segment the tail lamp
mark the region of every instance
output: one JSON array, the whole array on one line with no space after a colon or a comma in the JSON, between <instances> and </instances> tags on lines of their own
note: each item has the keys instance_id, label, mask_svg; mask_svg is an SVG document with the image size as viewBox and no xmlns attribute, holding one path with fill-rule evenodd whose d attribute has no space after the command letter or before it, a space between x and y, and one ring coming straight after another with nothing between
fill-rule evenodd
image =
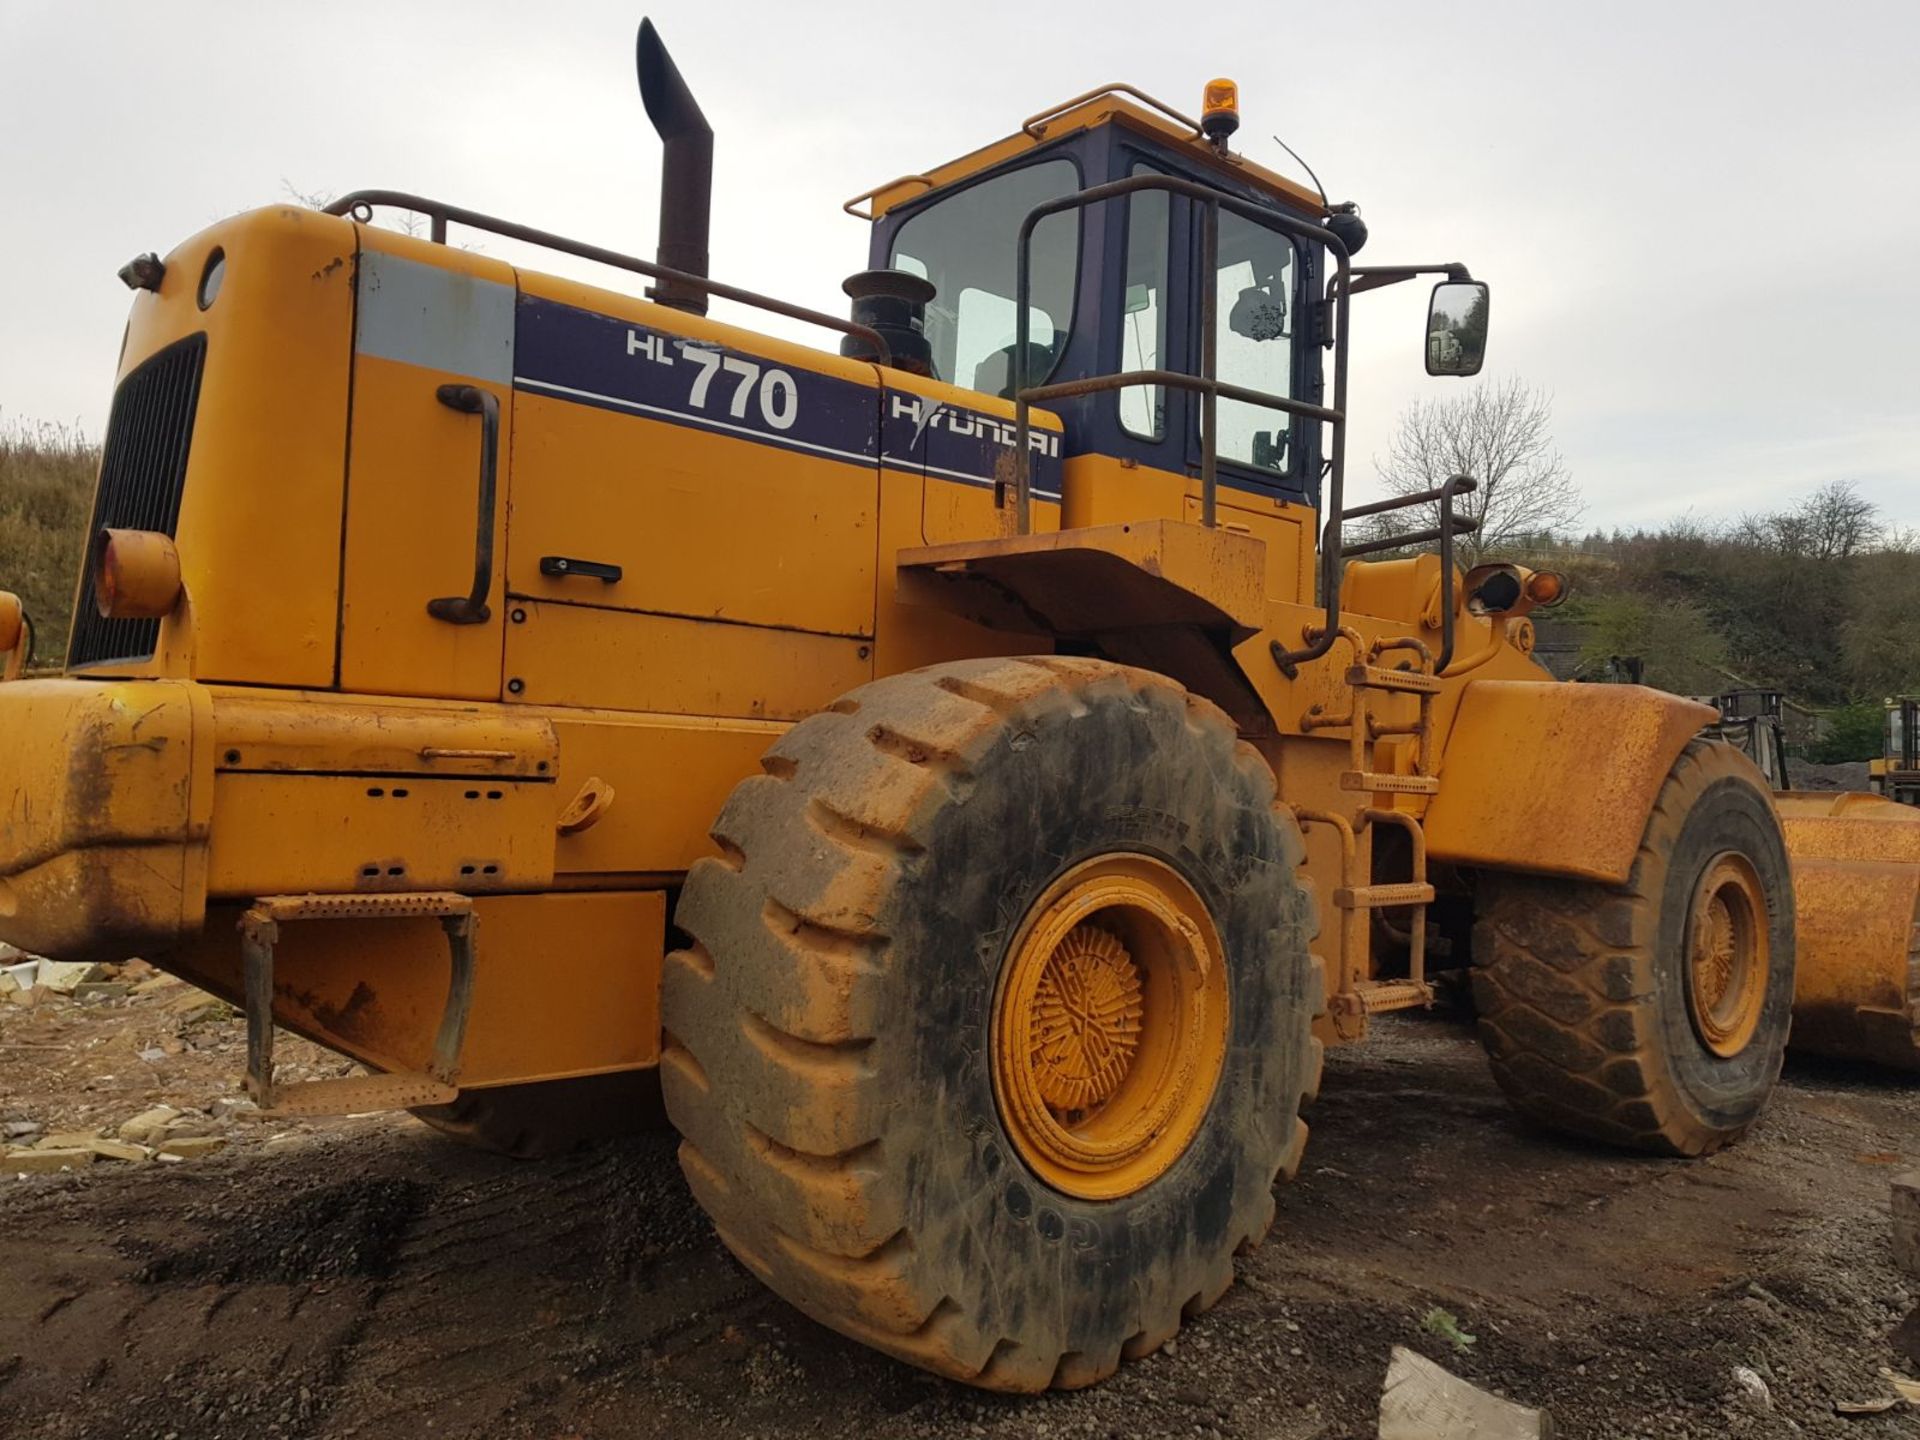
<instances>
[{"instance_id":1,"label":"tail lamp","mask_svg":"<svg viewBox=\"0 0 1920 1440\"><path fill-rule=\"evenodd\" d=\"M161 533L138 530L102 529L94 538L92 574L95 603L100 616L111 619L159 619L169 614L177 603L182 587L178 554L172 539Z\"/></svg>"},{"instance_id":2,"label":"tail lamp","mask_svg":"<svg viewBox=\"0 0 1920 1440\"><path fill-rule=\"evenodd\" d=\"M12 592L0 591L0 654L9 653L18 648L23 638L26 624L24 609L18 596Z\"/></svg>"},{"instance_id":3,"label":"tail lamp","mask_svg":"<svg viewBox=\"0 0 1920 1440\"><path fill-rule=\"evenodd\" d=\"M1466 576L1465 587L1471 613L1490 615L1523 615L1534 609L1552 607L1565 599L1568 588L1566 578L1557 571L1539 570L1502 562L1494 562L1477 567Z\"/></svg>"},{"instance_id":4,"label":"tail lamp","mask_svg":"<svg viewBox=\"0 0 1920 1440\"><path fill-rule=\"evenodd\" d=\"M0 591L0 679L11 680L19 676L30 661L33 643L32 625L18 596L12 592Z\"/></svg>"},{"instance_id":5,"label":"tail lamp","mask_svg":"<svg viewBox=\"0 0 1920 1440\"><path fill-rule=\"evenodd\" d=\"M1533 572L1527 577L1524 587L1524 594L1534 607L1544 608L1559 604L1567 595L1567 583L1565 577L1558 572L1542 570Z\"/></svg>"}]
</instances>

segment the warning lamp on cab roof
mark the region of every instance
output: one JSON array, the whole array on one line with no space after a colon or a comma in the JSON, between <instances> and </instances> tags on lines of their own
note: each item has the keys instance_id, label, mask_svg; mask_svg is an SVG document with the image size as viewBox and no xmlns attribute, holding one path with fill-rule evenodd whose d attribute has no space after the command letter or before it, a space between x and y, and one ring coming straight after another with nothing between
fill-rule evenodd
<instances>
[{"instance_id":1,"label":"warning lamp on cab roof","mask_svg":"<svg viewBox=\"0 0 1920 1440\"><path fill-rule=\"evenodd\" d=\"M1237 83L1229 79L1218 78L1207 82L1204 93L1201 126L1202 133L1219 149L1224 151L1228 137L1240 127Z\"/></svg>"}]
</instances>

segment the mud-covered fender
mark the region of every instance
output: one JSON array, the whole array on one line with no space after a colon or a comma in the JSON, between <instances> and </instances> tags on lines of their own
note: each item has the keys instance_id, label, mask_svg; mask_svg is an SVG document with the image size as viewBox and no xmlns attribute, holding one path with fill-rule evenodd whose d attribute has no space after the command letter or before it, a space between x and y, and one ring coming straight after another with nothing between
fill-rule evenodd
<instances>
[{"instance_id":1,"label":"mud-covered fender","mask_svg":"<svg viewBox=\"0 0 1920 1440\"><path fill-rule=\"evenodd\" d=\"M210 693L193 682L164 680L98 681L44 678L0 686L0 938L30 952L68 960L114 960L163 950L201 925L206 899L207 840L211 821L214 731Z\"/></svg>"},{"instance_id":2,"label":"mud-covered fender","mask_svg":"<svg viewBox=\"0 0 1920 1440\"><path fill-rule=\"evenodd\" d=\"M1627 878L1652 805L1669 770L1687 742L1717 716L1710 706L1645 687L1486 679L1469 683L1442 742L1441 785L1424 818L1428 852L1432 859L1461 864L1554 874L1618 884Z\"/></svg>"}]
</instances>

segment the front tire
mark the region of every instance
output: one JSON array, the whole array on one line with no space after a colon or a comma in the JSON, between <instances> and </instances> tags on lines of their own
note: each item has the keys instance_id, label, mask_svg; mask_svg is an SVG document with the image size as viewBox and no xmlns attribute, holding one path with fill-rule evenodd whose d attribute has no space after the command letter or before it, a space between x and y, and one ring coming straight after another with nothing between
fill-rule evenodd
<instances>
[{"instance_id":1,"label":"front tire","mask_svg":"<svg viewBox=\"0 0 1920 1440\"><path fill-rule=\"evenodd\" d=\"M1490 874L1480 886L1473 980L1480 1032L1496 1078L1519 1111L1573 1135L1668 1155L1703 1156L1739 1139L1760 1115L1779 1075L1791 1021L1795 925L1791 874L1782 831L1764 779L1746 756L1724 742L1695 739L1680 753L1659 793L1626 884L1618 887L1539 877Z\"/></svg>"},{"instance_id":2,"label":"front tire","mask_svg":"<svg viewBox=\"0 0 1920 1440\"><path fill-rule=\"evenodd\" d=\"M1306 1132L1297 1112L1318 1077L1318 1046L1309 1033L1321 981L1306 946L1315 926L1296 823L1275 800L1271 771L1215 708L1161 677L1095 660L1042 657L951 663L871 683L790 731L728 802L713 833L725 854L692 870L676 918L694 944L668 957L663 1082L688 1182L732 1252L782 1296L822 1323L908 1362L984 1387L1024 1391L1089 1384L1161 1344L1230 1285L1235 1249L1259 1242L1273 1221L1275 1176L1297 1165Z\"/></svg>"}]
</instances>

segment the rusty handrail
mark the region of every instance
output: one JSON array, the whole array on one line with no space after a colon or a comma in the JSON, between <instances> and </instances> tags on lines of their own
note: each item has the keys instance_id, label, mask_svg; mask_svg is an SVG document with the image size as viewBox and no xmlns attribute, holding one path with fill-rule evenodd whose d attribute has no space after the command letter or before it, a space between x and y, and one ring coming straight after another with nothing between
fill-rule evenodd
<instances>
[{"instance_id":1,"label":"rusty handrail","mask_svg":"<svg viewBox=\"0 0 1920 1440\"><path fill-rule=\"evenodd\" d=\"M1196 139L1204 134L1199 123L1148 93L1128 83L1115 82L1096 87L1030 116L1022 124L1022 132L1034 138L1040 138L1040 131L1044 124L1084 104L1110 94L1124 95L1136 99L1191 130Z\"/></svg>"},{"instance_id":2,"label":"rusty handrail","mask_svg":"<svg viewBox=\"0 0 1920 1440\"><path fill-rule=\"evenodd\" d=\"M918 183L930 190L937 187L937 182L929 175L916 173L899 176L858 194L843 202L843 211L859 221L870 222L875 219L870 203L867 214L854 208L862 201L873 201L881 194L903 184Z\"/></svg>"},{"instance_id":3,"label":"rusty handrail","mask_svg":"<svg viewBox=\"0 0 1920 1440\"><path fill-rule=\"evenodd\" d=\"M1355 507L1342 513L1342 520L1361 518L1438 501L1441 525L1398 536L1388 536L1346 547L1345 556L1351 557L1426 544L1437 539L1440 546L1442 596L1441 613L1442 650L1433 670L1436 675L1446 671L1455 649L1453 541L1456 535L1475 533L1481 528L1478 518L1454 514L1452 506L1453 496L1478 490L1477 480L1465 474L1456 474L1436 488Z\"/></svg>"},{"instance_id":4,"label":"rusty handrail","mask_svg":"<svg viewBox=\"0 0 1920 1440\"><path fill-rule=\"evenodd\" d=\"M868 326L612 250L417 195L394 190L374 189L350 192L321 208L323 213L367 221L375 205L409 210L430 217L434 242L444 243L448 221L675 284L697 288L711 295L856 337L871 345L878 364L891 367L893 353L880 333Z\"/></svg>"}]
</instances>

